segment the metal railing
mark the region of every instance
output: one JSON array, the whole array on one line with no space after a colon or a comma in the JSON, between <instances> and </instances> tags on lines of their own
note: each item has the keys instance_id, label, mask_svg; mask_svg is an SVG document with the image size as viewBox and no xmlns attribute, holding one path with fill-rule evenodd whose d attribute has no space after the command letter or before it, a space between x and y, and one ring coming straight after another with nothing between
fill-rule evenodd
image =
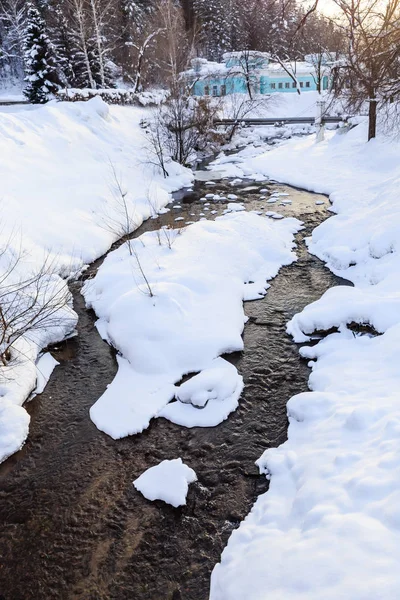
<instances>
[{"instance_id":1,"label":"metal railing","mask_svg":"<svg viewBox=\"0 0 400 600\"><path fill-rule=\"evenodd\" d=\"M222 119L216 119L213 124L217 126L222 125L233 125L239 123L246 125L275 125L298 124L310 124L314 125L316 123L317 117L292 117L282 118L266 118ZM322 116L322 124L347 122L350 117L344 117Z\"/></svg>"}]
</instances>

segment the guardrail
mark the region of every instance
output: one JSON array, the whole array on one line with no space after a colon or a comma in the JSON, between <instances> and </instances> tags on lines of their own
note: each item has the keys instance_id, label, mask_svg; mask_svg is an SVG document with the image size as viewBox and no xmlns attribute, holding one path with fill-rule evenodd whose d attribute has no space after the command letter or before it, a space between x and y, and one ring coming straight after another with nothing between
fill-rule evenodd
<instances>
[{"instance_id":1,"label":"guardrail","mask_svg":"<svg viewBox=\"0 0 400 600\"><path fill-rule=\"evenodd\" d=\"M314 125L319 120L315 117L288 117L286 118L266 118L222 119L217 119L214 121L214 125L233 125L239 123L247 125L274 125L297 124L310 124ZM339 117L325 116L321 118L322 124L346 122L350 117Z\"/></svg>"},{"instance_id":2,"label":"guardrail","mask_svg":"<svg viewBox=\"0 0 400 600\"><path fill-rule=\"evenodd\" d=\"M30 103L26 100L13 101L8 101L6 100L4 101L0 99L0 106L5 106L22 105L26 105Z\"/></svg>"}]
</instances>

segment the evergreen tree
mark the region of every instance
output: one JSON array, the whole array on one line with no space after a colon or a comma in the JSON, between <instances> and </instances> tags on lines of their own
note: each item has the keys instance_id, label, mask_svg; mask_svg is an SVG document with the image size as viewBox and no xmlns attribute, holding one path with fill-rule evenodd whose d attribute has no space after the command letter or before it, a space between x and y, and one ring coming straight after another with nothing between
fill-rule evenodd
<instances>
[{"instance_id":1,"label":"evergreen tree","mask_svg":"<svg viewBox=\"0 0 400 600\"><path fill-rule=\"evenodd\" d=\"M203 48L205 56L209 59L218 61L221 60L224 52L231 50L229 26L227 22L224 7L221 0L194 0L194 7L196 16L201 25L201 29L200 42Z\"/></svg>"},{"instance_id":2,"label":"evergreen tree","mask_svg":"<svg viewBox=\"0 0 400 600\"><path fill-rule=\"evenodd\" d=\"M25 31L24 48L25 55L24 55L27 85L24 93L30 102L35 103L44 103L58 90L58 80L54 50L46 31L46 27L38 9L30 2L27 7L27 18Z\"/></svg>"},{"instance_id":3,"label":"evergreen tree","mask_svg":"<svg viewBox=\"0 0 400 600\"><path fill-rule=\"evenodd\" d=\"M56 55L58 76L63 86L77 87L82 74L77 56L77 51L76 42L72 30L68 10L68 6L54 2L49 11L51 17L50 21L49 30Z\"/></svg>"}]
</instances>

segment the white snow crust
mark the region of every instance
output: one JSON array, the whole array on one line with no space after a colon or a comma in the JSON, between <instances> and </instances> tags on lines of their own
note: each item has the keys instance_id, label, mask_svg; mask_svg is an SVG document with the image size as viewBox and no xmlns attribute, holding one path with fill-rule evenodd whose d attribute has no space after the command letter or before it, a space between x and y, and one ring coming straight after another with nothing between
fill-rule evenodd
<instances>
[{"instance_id":1,"label":"white snow crust","mask_svg":"<svg viewBox=\"0 0 400 600\"><path fill-rule=\"evenodd\" d=\"M290 398L288 405L289 426L288 441L276 449L267 450L258 461L259 468L270 480L270 490L258 498L250 514L232 535L212 576L210 600L300 600L393 600L400 597L400 384L400 206L399 200L400 162L400 143L381 137L366 144L366 127L363 123L345 135L328 134L325 142L315 144L315 137L290 141L273 150L244 159L243 165L234 164L236 176L248 171L321 193L329 194L336 214L315 230L308 244L310 251L324 260L331 270L355 285L332 288L288 323L288 331L298 343L306 341L315 330L338 329L313 347L304 347L301 352L312 368L309 384L310 391ZM372 326L380 335L353 333L348 326L353 323Z\"/></svg>"},{"instance_id":2,"label":"white snow crust","mask_svg":"<svg viewBox=\"0 0 400 600\"><path fill-rule=\"evenodd\" d=\"M157 500L161 500L175 507L185 505L189 484L198 480L195 471L182 462L181 458L170 460L165 460L155 466L149 468L138 478L133 483L134 487L143 494L143 496L152 501Z\"/></svg>"},{"instance_id":3,"label":"white snow crust","mask_svg":"<svg viewBox=\"0 0 400 600\"><path fill-rule=\"evenodd\" d=\"M87 102L65 103L50 102L44 106L0 107L0 152L1 210L0 243L8 249L0 258L0 272L4 271L12 259L22 251L22 257L13 275L13 281L33 273L42 266L45 255L55 267L54 280L62 292L66 285L60 279L80 271L82 267L107 251L119 234L106 225L110 219L116 221L120 212L116 199L113 167L126 193L127 204L133 218L133 228L163 208L170 200L170 192L191 184L193 177L190 171L172 162L168 164L169 178L165 179L147 160L144 135L139 123L146 113L144 108L109 106L98 97ZM59 325L49 327L28 338L22 338L15 344L12 365L2 370L3 377L0 383L0 462L23 445L28 431L29 417L21 405L35 388L38 372L35 363L41 349L64 338L75 326L77 317L70 306L59 312Z\"/></svg>"},{"instance_id":4,"label":"white snow crust","mask_svg":"<svg viewBox=\"0 0 400 600\"><path fill-rule=\"evenodd\" d=\"M126 245L109 254L94 279L86 284L83 291L88 306L94 309L99 318L98 330L120 353L118 375L91 409L90 415L97 427L114 438L118 438L141 432L154 416L162 416L187 427L216 425L226 418L237 406L243 383L235 367L219 357L223 354L243 349L242 331L246 320L242 302L263 297L268 287L267 281L276 275L280 267L295 261L293 235L302 226L298 220L291 218L277 223L250 213L229 213L215 221L201 221L177 232L170 248L158 231L145 233L133 242L133 252L131 256ZM175 385L187 374L198 374L180 386ZM143 277L144 272L153 296Z\"/></svg>"}]
</instances>

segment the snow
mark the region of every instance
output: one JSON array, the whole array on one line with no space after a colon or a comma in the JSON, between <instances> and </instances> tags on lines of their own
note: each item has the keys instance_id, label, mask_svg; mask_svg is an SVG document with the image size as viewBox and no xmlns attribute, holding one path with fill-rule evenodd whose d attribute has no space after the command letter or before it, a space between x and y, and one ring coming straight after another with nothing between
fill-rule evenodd
<instances>
[{"instance_id":1,"label":"snow","mask_svg":"<svg viewBox=\"0 0 400 600\"><path fill-rule=\"evenodd\" d=\"M223 354L243 349L242 333L246 319L242 302L263 297L268 287L266 281L275 276L282 265L292 263L296 258L293 250L293 235L301 226L300 222L292 218L275 223L253 214L241 212L228 214L213 221L204 220L180 230L169 245L159 232L147 232L133 242L132 256L126 245L109 254L93 280L86 283L83 290L87 306L93 308L99 318L98 330L120 353L118 374L106 391L91 408L90 415L97 427L114 438L135 434L148 427L152 418L162 416L189 427L217 425L237 406L243 382L235 367L218 357ZM196 374L191 380L179 386L178 382L187 374ZM207 403L204 409L196 406L202 400Z\"/></svg>"},{"instance_id":2,"label":"snow","mask_svg":"<svg viewBox=\"0 0 400 600\"><path fill-rule=\"evenodd\" d=\"M189 484L198 480L195 471L182 462L181 458L171 460L165 460L155 466L148 469L138 478L133 483L134 487L143 494L144 497L152 501L157 500L161 500L175 507L185 505Z\"/></svg>"},{"instance_id":3,"label":"snow","mask_svg":"<svg viewBox=\"0 0 400 600\"><path fill-rule=\"evenodd\" d=\"M28 434L29 429L30 417L24 408L14 404L6 399L3 399L0 403L0 452L3 460L19 450L22 446Z\"/></svg>"},{"instance_id":4,"label":"snow","mask_svg":"<svg viewBox=\"0 0 400 600\"><path fill-rule=\"evenodd\" d=\"M316 331L336 330L313 346L300 349L312 369L309 381L309 390L290 399L287 408L289 420L288 441L276 449L268 449L256 463L271 481L268 492L260 496L246 519L232 535L212 576L210 600L233 600L271 598L319 600L361 600L372 599L391 600L400 596L400 514L399 510L400 488L400 373L398 357L400 349L400 212L398 200L398 183L400 179L400 143L381 136L367 144L366 124L361 124L345 135L328 133L326 141L316 144L315 137L291 140L263 154L249 155L242 165L255 173L317 192L329 194L333 212L337 213L317 228L308 241L309 250L323 260L333 272L352 282L354 286L339 286L328 291L289 322L288 331L296 342L305 342ZM355 333L351 329L354 323L371 327L381 335Z\"/></svg>"},{"instance_id":5,"label":"snow","mask_svg":"<svg viewBox=\"0 0 400 600\"><path fill-rule=\"evenodd\" d=\"M55 367L61 364L53 358L51 354L48 352L42 355L39 359L36 364L37 374L37 379L36 388L34 392L35 395L41 394L44 390Z\"/></svg>"},{"instance_id":6,"label":"snow","mask_svg":"<svg viewBox=\"0 0 400 600\"><path fill-rule=\"evenodd\" d=\"M245 206L241 203L234 203L230 202L227 206L226 212L234 212L243 211L245 210Z\"/></svg>"},{"instance_id":7,"label":"snow","mask_svg":"<svg viewBox=\"0 0 400 600\"><path fill-rule=\"evenodd\" d=\"M118 221L120 213L113 168L127 194L127 205L132 217L132 229L140 225L143 220L162 210L171 198L170 192L193 183L193 176L190 171L172 162L168 164L169 178L165 179L148 161L144 134L139 122L147 114L145 108L109 106L98 97L87 102L63 103L50 102L44 106L9 106L0 108L0 176L2 191L0 239L1 247L7 246L7 252L1 257L0 266L3 271L8 260L23 251L13 278L22 278L40 268L45 257L54 265L56 278L62 291L66 284L60 280L79 272L85 265L105 253L121 233L108 224ZM31 339L22 339L15 345L13 365L3 370L0 399L1 427L0 462L23 445L28 429L29 417L21 405L35 388L38 374L35 362L43 348L62 339L73 330L77 319L71 307L65 307L58 327L49 327Z\"/></svg>"},{"instance_id":8,"label":"snow","mask_svg":"<svg viewBox=\"0 0 400 600\"><path fill-rule=\"evenodd\" d=\"M74 88L62 89L58 91L57 96L61 100L73 102L80 101L85 101L97 97L110 104L127 105L156 106L165 101L167 94L166 90L156 89L135 93L133 90L126 87L120 87L116 88L97 89L85 88Z\"/></svg>"},{"instance_id":9,"label":"snow","mask_svg":"<svg viewBox=\"0 0 400 600\"><path fill-rule=\"evenodd\" d=\"M203 369L200 373L181 385L175 395L176 401L170 403L161 410L158 416L163 417L179 425L189 427L209 427L216 426L228 417L230 413L236 410L243 387L243 379L238 373L235 367L220 357L213 361L208 368Z\"/></svg>"},{"instance_id":10,"label":"snow","mask_svg":"<svg viewBox=\"0 0 400 600\"><path fill-rule=\"evenodd\" d=\"M273 126L260 126L239 128L230 143L225 145L223 149L228 151L243 148L240 153L225 158L230 166L229 174L226 167L221 170L220 176L229 176L237 179L251 177L256 173L248 168L243 171L235 168L236 164L240 167L243 157L247 157L251 154L265 154L265 142L269 140L274 144L278 144L294 136L304 136L315 132L315 126L310 124L300 124L284 125L281 121L288 117L316 117L318 113L317 101L321 99L321 95L314 91L307 91L300 94L294 93L274 93L270 97L266 96L257 97L252 110L246 114L246 118L275 118L277 123ZM229 118L235 115L243 99L243 94L229 95L221 99L221 118ZM329 106L329 114L333 116L346 113L338 101L332 102L330 95L323 91L322 98ZM336 129L338 125L330 124L327 129Z\"/></svg>"}]
</instances>

